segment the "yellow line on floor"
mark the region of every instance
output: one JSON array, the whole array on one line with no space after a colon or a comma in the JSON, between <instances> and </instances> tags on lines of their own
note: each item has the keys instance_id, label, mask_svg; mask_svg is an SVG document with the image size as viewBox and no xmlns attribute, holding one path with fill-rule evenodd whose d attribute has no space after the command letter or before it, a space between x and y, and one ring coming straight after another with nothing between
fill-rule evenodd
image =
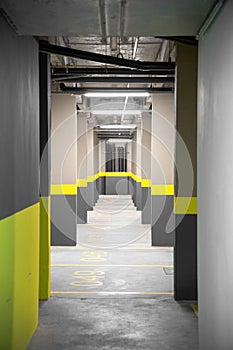
<instances>
[{"instance_id":1,"label":"yellow line on floor","mask_svg":"<svg viewBox=\"0 0 233 350\"><path fill-rule=\"evenodd\" d=\"M83 243L84 245L79 244L81 245L70 247L56 246L51 247L51 250L62 250L60 249L67 250L85 250L88 248L92 249L95 248L95 250L101 248L99 249L106 248L113 248L110 246L105 247L99 246L101 247L95 246L93 245L95 244L94 241L91 245L91 243ZM128 247L127 245L125 246L116 247L117 249L132 250L173 250L173 247L159 247L149 246L148 244L147 248L142 246L140 249L140 246L136 247L133 247L133 245L129 245ZM115 246L112 247L115 248Z\"/></svg>"},{"instance_id":2,"label":"yellow line on floor","mask_svg":"<svg viewBox=\"0 0 233 350\"><path fill-rule=\"evenodd\" d=\"M76 294L78 295L83 294L102 295L172 295L175 293L171 292L103 292L85 291L51 291L51 294Z\"/></svg>"},{"instance_id":3,"label":"yellow line on floor","mask_svg":"<svg viewBox=\"0 0 233 350\"><path fill-rule=\"evenodd\" d=\"M75 266L84 267L136 267L141 268L139 267L146 268L173 268L173 265L161 264L149 264L135 265L130 265L116 264L118 265L110 264L51 264L52 267L77 267Z\"/></svg>"}]
</instances>

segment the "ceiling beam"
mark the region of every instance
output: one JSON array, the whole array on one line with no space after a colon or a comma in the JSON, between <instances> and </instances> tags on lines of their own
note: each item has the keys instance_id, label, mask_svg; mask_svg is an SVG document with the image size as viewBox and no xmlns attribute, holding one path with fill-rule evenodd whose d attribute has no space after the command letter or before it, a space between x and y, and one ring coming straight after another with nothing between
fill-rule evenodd
<instances>
[{"instance_id":1,"label":"ceiling beam","mask_svg":"<svg viewBox=\"0 0 233 350\"><path fill-rule=\"evenodd\" d=\"M170 63L166 62L157 62L153 70L146 71L140 70L131 69L123 68L84 68L62 67L51 67L51 72L52 78L54 78L61 75L62 77L72 75L81 75L85 74L92 75L175 75L175 62Z\"/></svg>"},{"instance_id":2,"label":"ceiling beam","mask_svg":"<svg viewBox=\"0 0 233 350\"><path fill-rule=\"evenodd\" d=\"M99 54L80 50L60 46L52 45L45 41L39 41L39 48L40 52L44 52L46 53L60 55L70 57L102 63L128 67L138 69L145 70L153 70L157 66L157 62L141 61L137 61L106 55Z\"/></svg>"},{"instance_id":3,"label":"ceiling beam","mask_svg":"<svg viewBox=\"0 0 233 350\"><path fill-rule=\"evenodd\" d=\"M175 79L174 77L91 77L83 76L81 77L71 78L67 77L66 79L62 78L62 82L71 83L84 83L82 82L91 83L139 83L143 84L144 83L174 83ZM59 82L59 78L57 76L56 78L52 80L55 82Z\"/></svg>"},{"instance_id":4,"label":"ceiling beam","mask_svg":"<svg viewBox=\"0 0 233 350\"><path fill-rule=\"evenodd\" d=\"M99 88L93 87L73 87L67 86L61 82L60 86L60 90L64 92L64 91L67 92L83 94L89 92L121 92L125 93L130 92L146 92L153 93L168 92L172 92L175 90L174 89L169 87L153 88L148 87L142 88L131 88L133 87L127 88L118 88L112 87L108 88L98 87Z\"/></svg>"}]
</instances>

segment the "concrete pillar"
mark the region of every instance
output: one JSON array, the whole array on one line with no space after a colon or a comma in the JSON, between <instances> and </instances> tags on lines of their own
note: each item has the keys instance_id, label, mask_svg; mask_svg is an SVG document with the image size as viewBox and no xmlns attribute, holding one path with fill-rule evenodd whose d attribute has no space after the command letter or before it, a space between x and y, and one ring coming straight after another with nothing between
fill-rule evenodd
<instances>
[{"instance_id":1,"label":"concrete pillar","mask_svg":"<svg viewBox=\"0 0 233 350\"><path fill-rule=\"evenodd\" d=\"M197 296L197 234L196 179L197 135L197 70L198 50L196 47L179 44L177 48L176 97L176 125L178 134L176 140L176 175L174 208L176 224L174 259L174 284L175 298L178 300L195 300ZM189 171L188 161L185 157L185 151L188 151L191 164L191 171Z\"/></svg>"},{"instance_id":2,"label":"concrete pillar","mask_svg":"<svg viewBox=\"0 0 233 350\"><path fill-rule=\"evenodd\" d=\"M136 151L136 162L135 166L136 174L136 205L138 210L142 210L142 199L141 180L142 173L141 154L142 133L141 123L138 123L137 125L136 134L137 132Z\"/></svg>"},{"instance_id":3,"label":"concrete pillar","mask_svg":"<svg viewBox=\"0 0 233 350\"><path fill-rule=\"evenodd\" d=\"M131 168L132 176L131 180L132 188L132 198L135 205L136 207L136 178L137 180L136 171L136 166L137 144L137 133L135 133L133 137L132 143L131 146Z\"/></svg>"},{"instance_id":4,"label":"concrete pillar","mask_svg":"<svg viewBox=\"0 0 233 350\"><path fill-rule=\"evenodd\" d=\"M99 141L96 134L93 129L93 148L94 146L93 153L93 179L94 189L93 187L94 194L93 192L94 198L94 206L97 201L99 196L99 179L97 176L97 175L99 171Z\"/></svg>"},{"instance_id":5,"label":"concrete pillar","mask_svg":"<svg viewBox=\"0 0 233 350\"><path fill-rule=\"evenodd\" d=\"M99 140L99 157L98 155L99 160L99 164L98 173L105 173L106 169L106 152L105 141L103 141ZM101 175L98 180L99 184L99 194L105 194L105 176L103 176L100 174Z\"/></svg>"},{"instance_id":6,"label":"concrete pillar","mask_svg":"<svg viewBox=\"0 0 233 350\"><path fill-rule=\"evenodd\" d=\"M52 95L52 124L51 147L51 160L52 174L51 197L51 205L52 237L52 245L76 245L76 199L77 187L76 183L77 145L77 129L76 106L76 102L75 97L68 95Z\"/></svg>"},{"instance_id":7,"label":"concrete pillar","mask_svg":"<svg viewBox=\"0 0 233 350\"><path fill-rule=\"evenodd\" d=\"M157 94L152 97L152 116L151 155L151 188L152 200L151 211L152 215L151 219L152 231L152 244L160 246L174 246L174 225L173 206L174 184L174 158L175 118L174 93L165 93L163 94Z\"/></svg>"},{"instance_id":8,"label":"concrete pillar","mask_svg":"<svg viewBox=\"0 0 233 350\"><path fill-rule=\"evenodd\" d=\"M142 162L141 163L142 168L141 171L142 175L141 186L142 214L142 224L151 224L151 192L150 188L151 184L151 112L146 112L142 114L142 127L141 150L141 158Z\"/></svg>"},{"instance_id":9,"label":"concrete pillar","mask_svg":"<svg viewBox=\"0 0 233 350\"><path fill-rule=\"evenodd\" d=\"M87 118L85 113L78 113L77 118L77 223L82 224L87 222L87 212L88 208L87 197L87 139L86 135L87 127Z\"/></svg>"},{"instance_id":10,"label":"concrete pillar","mask_svg":"<svg viewBox=\"0 0 233 350\"><path fill-rule=\"evenodd\" d=\"M92 123L88 121L87 124L87 130L86 134L87 142L87 153L86 157L87 165L87 198L88 210L93 210L93 207L95 203L94 194L94 178L93 180L94 172L94 138L93 123Z\"/></svg>"},{"instance_id":11,"label":"concrete pillar","mask_svg":"<svg viewBox=\"0 0 233 350\"><path fill-rule=\"evenodd\" d=\"M50 56L44 53L39 53L39 66L40 88L40 248L39 281L39 299L48 299L50 295L50 222L50 192L51 158L51 145L50 141L51 129L51 108L50 75Z\"/></svg>"}]
</instances>

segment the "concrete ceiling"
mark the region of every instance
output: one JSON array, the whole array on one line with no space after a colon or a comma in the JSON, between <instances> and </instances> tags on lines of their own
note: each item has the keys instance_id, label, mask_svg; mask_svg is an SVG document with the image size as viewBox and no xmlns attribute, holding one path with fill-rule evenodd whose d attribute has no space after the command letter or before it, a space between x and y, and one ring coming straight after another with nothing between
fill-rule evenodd
<instances>
[{"instance_id":1,"label":"concrete ceiling","mask_svg":"<svg viewBox=\"0 0 233 350\"><path fill-rule=\"evenodd\" d=\"M159 37L166 36L195 36L216 1L215 0L86 0L0 0L0 6L3 10L7 19L19 35L34 35L46 40L53 44L111 56L116 56L121 54L124 58L145 61L175 61L175 43ZM148 111L151 103L149 99L130 99L124 98L118 99L87 99L79 97L78 107L90 116L89 121L93 122L95 126L103 124L126 124L139 123L142 116L142 111ZM104 64L55 55L51 55L51 66L91 67L98 66L106 67ZM68 86L91 87L97 87L101 84L93 83L81 83L75 84L67 83ZM129 84L104 83L100 86L109 87L129 87ZM52 93L61 93L59 84L53 81L52 88ZM110 37L116 37L117 43L116 51L111 46ZM139 87L148 87L152 85L143 83ZM154 87L164 86L164 84L153 84ZM165 87L173 85L166 82ZM135 55L134 49L136 45Z\"/></svg>"},{"instance_id":2,"label":"concrete ceiling","mask_svg":"<svg viewBox=\"0 0 233 350\"><path fill-rule=\"evenodd\" d=\"M174 43L168 43L168 41L152 37L125 37L123 41L120 42L120 37L117 38L117 49L112 51L109 37L106 38L106 43L103 43L101 36L73 37L62 37L48 37L50 43L90 52L93 52L105 55L116 56L120 53L127 59L132 59L144 61L167 61L171 57L172 61L175 61L175 56ZM84 60L74 59L66 58L68 59L62 59L55 55L51 55L51 62L53 66L64 65L64 64L73 65L80 67L104 66L103 63L92 62ZM137 48L135 52L135 57L133 57L134 46L137 38L138 41Z\"/></svg>"},{"instance_id":3,"label":"concrete ceiling","mask_svg":"<svg viewBox=\"0 0 233 350\"><path fill-rule=\"evenodd\" d=\"M106 36L147 36L196 35L203 22L216 1L215 0L114 0L54 0L0 0L0 7L4 9L19 34L24 35L53 36L76 36L99 35L103 36L103 31L106 31Z\"/></svg>"}]
</instances>

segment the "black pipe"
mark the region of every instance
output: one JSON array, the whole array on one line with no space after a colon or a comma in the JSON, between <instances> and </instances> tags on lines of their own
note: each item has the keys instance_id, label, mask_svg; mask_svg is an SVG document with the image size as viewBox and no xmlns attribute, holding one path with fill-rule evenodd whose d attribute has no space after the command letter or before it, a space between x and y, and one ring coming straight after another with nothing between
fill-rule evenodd
<instances>
[{"instance_id":1,"label":"black pipe","mask_svg":"<svg viewBox=\"0 0 233 350\"><path fill-rule=\"evenodd\" d=\"M198 46L198 40L193 36L166 36L162 37L154 37L157 39L167 40L172 41L183 44L194 46Z\"/></svg>"},{"instance_id":2,"label":"black pipe","mask_svg":"<svg viewBox=\"0 0 233 350\"><path fill-rule=\"evenodd\" d=\"M84 68L62 67L52 67L51 72L52 78L55 78L56 76L63 77L71 75L113 75L168 75L175 75L175 62L170 63L164 62L156 62L156 66L153 70L147 71L131 69L123 68Z\"/></svg>"},{"instance_id":3,"label":"black pipe","mask_svg":"<svg viewBox=\"0 0 233 350\"><path fill-rule=\"evenodd\" d=\"M143 83L174 83L174 77L88 77L84 76L83 77L71 78L66 77L68 78L66 79L62 78L62 81L68 83L83 83L81 82L90 83ZM59 78L58 78L53 81L55 82L59 82Z\"/></svg>"},{"instance_id":4,"label":"black pipe","mask_svg":"<svg viewBox=\"0 0 233 350\"><path fill-rule=\"evenodd\" d=\"M106 88L82 87L71 87L64 85L66 84L61 83L60 86L60 90L62 91L71 92L75 92L81 94L83 94L89 92L127 92L147 92L151 93L166 92L172 92L175 90L171 87L161 87L153 88L149 87L141 88L131 88L133 87L127 88L116 88L110 87L111 88Z\"/></svg>"},{"instance_id":5,"label":"black pipe","mask_svg":"<svg viewBox=\"0 0 233 350\"><path fill-rule=\"evenodd\" d=\"M65 47L54 45L52 45L45 41L39 41L39 48L40 52L42 52L76 58L86 60L93 61L101 63L110 64L144 70L152 70L158 67L158 62L138 61L121 58L106 55L98 54L80 50Z\"/></svg>"}]
</instances>

